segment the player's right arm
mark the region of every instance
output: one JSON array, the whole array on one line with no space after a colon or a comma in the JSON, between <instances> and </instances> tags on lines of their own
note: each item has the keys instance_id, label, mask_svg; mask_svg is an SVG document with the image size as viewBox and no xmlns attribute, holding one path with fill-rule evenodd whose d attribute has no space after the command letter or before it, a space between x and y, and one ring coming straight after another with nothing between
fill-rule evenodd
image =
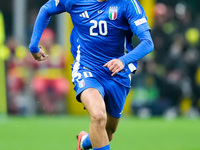
<instances>
[{"instance_id":1,"label":"player's right arm","mask_svg":"<svg viewBox=\"0 0 200 150\"><path fill-rule=\"evenodd\" d=\"M39 61L43 61L43 60L47 59L47 57L42 50L38 45L41 37L44 30L48 24L52 15L58 14L67 11L66 8L65 4L63 3L71 0L49 0L48 2L41 7L36 20L35 23L31 40L29 47L30 51L35 59Z\"/></svg>"}]
</instances>

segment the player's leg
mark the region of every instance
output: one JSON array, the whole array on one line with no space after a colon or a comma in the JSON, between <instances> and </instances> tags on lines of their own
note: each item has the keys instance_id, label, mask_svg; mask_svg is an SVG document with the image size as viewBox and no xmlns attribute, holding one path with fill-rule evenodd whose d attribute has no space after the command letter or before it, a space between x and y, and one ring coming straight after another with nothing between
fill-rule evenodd
<instances>
[{"instance_id":1,"label":"player's leg","mask_svg":"<svg viewBox=\"0 0 200 150\"><path fill-rule=\"evenodd\" d=\"M86 138L87 140L88 138L89 144L86 140L87 144L86 145L90 147L83 147L84 144L85 146L85 142L84 138L87 133L85 135L85 132L81 132L78 136L78 145L77 150L87 149L90 148L95 147L92 149L98 148L98 150L109 150L109 146L110 147L108 138L105 127L106 125L107 114L106 113L105 106L103 98L105 94L103 86L99 82L97 79L98 78L92 70L79 66L80 69L76 70L74 70L78 68L74 67L74 68L72 74L75 87L74 88L76 92L76 97L78 101L83 103L88 112L89 112L91 120L90 129L89 128L90 137ZM92 140L92 144L91 146L91 142Z\"/></svg>"},{"instance_id":2,"label":"player's leg","mask_svg":"<svg viewBox=\"0 0 200 150\"><path fill-rule=\"evenodd\" d=\"M106 131L110 142L113 138L113 135L117 128L120 118L115 118L108 114L107 115ZM88 149L92 148L91 142L89 134L85 132L82 132L78 135L83 136L82 143L81 141L82 146L84 149Z\"/></svg>"},{"instance_id":3,"label":"player's leg","mask_svg":"<svg viewBox=\"0 0 200 150\"><path fill-rule=\"evenodd\" d=\"M120 118L115 118L113 117L109 114L107 114L107 120L106 129L108 136L110 142L113 138L113 135L115 132L117 128L118 124L120 120Z\"/></svg>"},{"instance_id":4,"label":"player's leg","mask_svg":"<svg viewBox=\"0 0 200 150\"><path fill-rule=\"evenodd\" d=\"M104 87L106 90L106 94L104 98L104 101L106 101L107 108L108 114L107 113L106 131L110 142L112 140L114 132L116 131L120 118L122 114L122 112L126 97L130 89L129 87L122 86L122 85L114 81L109 81L109 84L106 84L106 87ZM83 139L83 145L87 147L88 148L90 148L90 138L88 134L85 139L84 141ZM108 81L104 81L107 83L108 83ZM128 80L129 82L131 81L129 80Z\"/></svg>"},{"instance_id":5,"label":"player's leg","mask_svg":"<svg viewBox=\"0 0 200 150\"><path fill-rule=\"evenodd\" d=\"M131 87L125 86L119 83L114 80L108 80L110 81L105 80L105 83L108 82L110 83L106 85L108 86L104 86L105 92L104 100L106 105L107 115L107 120L106 129L110 142L113 138L113 135L115 132L119 123L120 119L122 115L122 113L126 99L128 93ZM128 83L130 83L130 79L128 77L127 80L124 80Z\"/></svg>"},{"instance_id":6,"label":"player's leg","mask_svg":"<svg viewBox=\"0 0 200 150\"><path fill-rule=\"evenodd\" d=\"M80 97L82 102L86 108L90 116L91 121L89 130L89 134L93 149L106 147L104 149L107 148L106 150L108 149L107 146L109 145L109 141L108 136L106 130L107 115L106 112L105 104L101 94L100 95L99 91L93 88L88 88L82 92Z\"/></svg>"}]
</instances>

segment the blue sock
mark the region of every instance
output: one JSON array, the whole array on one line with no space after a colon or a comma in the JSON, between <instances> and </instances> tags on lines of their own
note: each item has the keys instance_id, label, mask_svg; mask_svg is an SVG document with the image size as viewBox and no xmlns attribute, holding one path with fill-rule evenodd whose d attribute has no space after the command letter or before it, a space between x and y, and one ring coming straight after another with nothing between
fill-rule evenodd
<instances>
[{"instance_id":1,"label":"blue sock","mask_svg":"<svg viewBox=\"0 0 200 150\"><path fill-rule=\"evenodd\" d=\"M110 150L110 144L103 147L99 148L93 148L93 150Z\"/></svg>"},{"instance_id":2,"label":"blue sock","mask_svg":"<svg viewBox=\"0 0 200 150\"><path fill-rule=\"evenodd\" d=\"M90 140L89 133L83 141L82 145L84 149L88 149L92 148L91 141Z\"/></svg>"}]
</instances>

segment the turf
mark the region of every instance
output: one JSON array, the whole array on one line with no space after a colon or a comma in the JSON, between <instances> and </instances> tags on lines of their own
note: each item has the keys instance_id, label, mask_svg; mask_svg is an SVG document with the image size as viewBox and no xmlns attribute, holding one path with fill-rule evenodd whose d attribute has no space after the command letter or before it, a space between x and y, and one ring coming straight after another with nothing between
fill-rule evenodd
<instances>
[{"instance_id":1,"label":"turf","mask_svg":"<svg viewBox=\"0 0 200 150\"><path fill-rule=\"evenodd\" d=\"M77 144L76 135L82 130L88 130L89 122L88 116L40 116L38 117L12 117L0 118L0 150L75 150ZM200 119L192 120L181 118L176 119L172 121L166 121L165 119L161 118L145 119L147 120L140 119L130 116L124 116L122 118L117 131L111 144L111 149L114 150L200 150Z\"/></svg>"}]
</instances>

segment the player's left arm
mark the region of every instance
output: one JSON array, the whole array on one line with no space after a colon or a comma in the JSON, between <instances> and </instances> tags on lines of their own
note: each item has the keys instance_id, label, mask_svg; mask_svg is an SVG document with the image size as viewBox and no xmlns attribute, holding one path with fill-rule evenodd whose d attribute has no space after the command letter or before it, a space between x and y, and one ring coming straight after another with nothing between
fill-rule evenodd
<instances>
[{"instance_id":1,"label":"player's left arm","mask_svg":"<svg viewBox=\"0 0 200 150\"><path fill-rule=\"evenodd\" d=\"M153 51L154 46L149 30L145 30L147 31L141 32L138 36L138 37L140 40L140 41L139 45L130 52L127 54L123 56L118 59L113 59L105 64L104 67L108 67L112 74L111 76L113 76L123 69L124 67L130 63L134 62L142 58L149 53Z\"/></svg>"},{"instance_id":2,"label":"player's left arm","mask_svg":"<svg viewBox=\"0 0 200 150\"><path fill-rule=\"evenodd\" d=\"M128 4L125 12L125 16L128 21L131 31L139 38L140 42L137 47L135 47L132 51L125 55L119 58L123 63L124 65L125 66L136 61L137 61L145 56L149 53L153 51L154 47L153 41L150 34L150 30L151 30L148 24L147 18L143 8L142 7L137 0L133 0L135 1L128 1Z\"/></svg>"},{"instance_id":3,"label":"player's left arm","mask_svg":"<svg viewBox=\"0 0 200 150\"><path fill-rule=\"evenodd\" d=\"M123 62L124 66L125 66L136 61L137 61L145 56L149 53L153 51L154 47L154 45L151 37L150 32L151 31L147 30L142 32L138 35L137 35L140 41L140 42L137 47L135 47L132 51L125 55L119 58L119 60L121 60Z\"/></svg>"},{"instance_id":4,"label":"player's left arm","mask_svg":"<svg viewBox=\"0 0 200 150\"><path fill-rule=\"evenodd\" d=\"M129 64L134 62L142 58L148 54L149 53L153 51L154 47L154 46L150 33L150 28L147 21L146 15L143 9L137 0L133 0L135 1L127 1L129 2L125 11L125 16L128 21L129 24L132 32L133 32L133 34L137 35L140 41L140 42L137 47L135 47L132 51L117 59L114 59L105 64L104 67L108 67L111 72L112 72L112 76L116 74Z\"/></svg>"}]
</instances>

